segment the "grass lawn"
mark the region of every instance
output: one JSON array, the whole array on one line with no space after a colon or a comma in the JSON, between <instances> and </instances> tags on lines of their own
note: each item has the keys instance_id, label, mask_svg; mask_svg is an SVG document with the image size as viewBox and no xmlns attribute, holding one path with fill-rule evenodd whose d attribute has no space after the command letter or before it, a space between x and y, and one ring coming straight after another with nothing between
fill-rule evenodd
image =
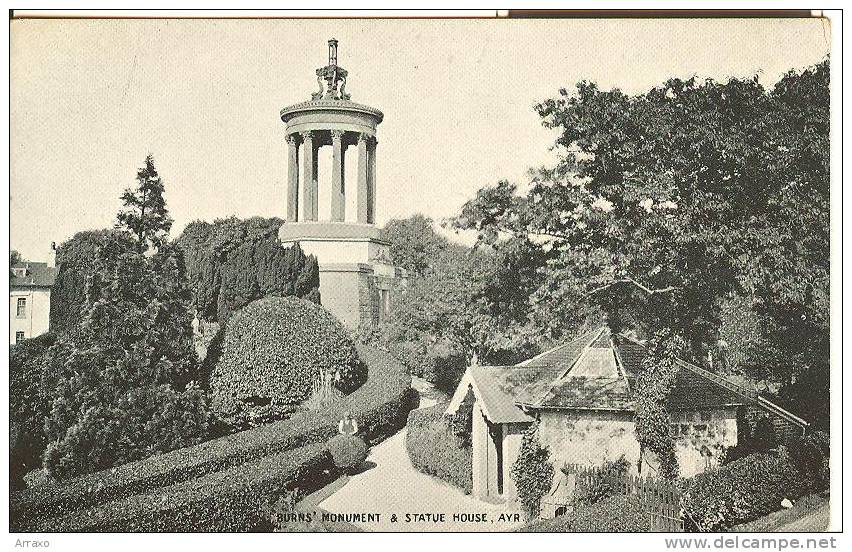
<instances>
[{"instance_id":1,"label":"grass lawn","mask_svg":"<svg viewBox=\"0 0 852 552\"><path fill-rule=\"evenodd\" d=\"M829 497L827 493L817 493L802 497L794 503L792 508L774 512L751 522L732 527L730 531L739 532L818 532L827 530L829 522Z\"/></svg>"}]
</instances>

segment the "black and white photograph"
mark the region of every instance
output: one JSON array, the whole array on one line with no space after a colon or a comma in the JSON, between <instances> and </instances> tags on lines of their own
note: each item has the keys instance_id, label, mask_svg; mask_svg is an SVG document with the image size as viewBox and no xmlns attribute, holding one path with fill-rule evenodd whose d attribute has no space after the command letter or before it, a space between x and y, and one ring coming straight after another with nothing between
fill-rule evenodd
<instances>
[{"instance_id":1,"label":"black and white photograph","mask_svg":"<svg viewBox=\"0 0 852 552\"><path fill-rule=\"evenodd\" d=\"M658 533L652 548L834 548L842 527L841 246L841 12L506 12L419 14L295 13L9 12L9 351L8 356L9 546L72 549L69 533L99 534L270 533L266 549L286 549L290 533L551 533L570 546L581 534Z\"/></svg>"}]
</instances>

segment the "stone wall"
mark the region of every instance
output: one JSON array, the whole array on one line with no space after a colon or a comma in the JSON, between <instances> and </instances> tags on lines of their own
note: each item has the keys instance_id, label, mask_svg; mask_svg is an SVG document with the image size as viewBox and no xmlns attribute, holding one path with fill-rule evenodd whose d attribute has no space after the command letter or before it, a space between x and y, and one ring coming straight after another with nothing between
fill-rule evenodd
<instances>
[{"instance_id":1,"label":"stone wall","mask_svg":"<svg viewBox=\"0 0 852 552\"><path fill-rule=\"evenodd\" d=\"M609 460L616 460L623 455L632 464L635 473L639 458L639 446L634 433L633 413L619 412L564 411L546 411L541 413L541 422L539 428L539 440L550 449L551 460L558 471L565 463L595 466Z\"/></svg>"},{"instance_id":2,"label":"stone wall","mask_svg":"<svg viewBox=\"0 0 852 552\"><path fill-rule=\"evenodd\" d=\"M702 472L709 468L718 466L725 448L732 447L737 444L737 431L736 408L709 411L685 413L672 413L672 432L675 437L675 451L680 469L680 476L689 477Z\"/></svg>"},{"instance_id":3,"label":"stone wall","mask_svg":"<svg viewBox=\"0 0 852 552\"><path fill-rule=\"evenodd\" d=\"M552 411L541 413L540 441L549 447L553 464L558 471L566 462L592 466L619 459L622 455L631 463L631 473L638 473L639 445L635 437L633 414L628 412ZM725 448L735 446L737 441L736 409L731 408L712 411L672 414L672 430L675 437L675 451L682 476L689 477L717 465ZM644 460L653 467L657 463L647 453Z\"/></svg>"}]
</instances>

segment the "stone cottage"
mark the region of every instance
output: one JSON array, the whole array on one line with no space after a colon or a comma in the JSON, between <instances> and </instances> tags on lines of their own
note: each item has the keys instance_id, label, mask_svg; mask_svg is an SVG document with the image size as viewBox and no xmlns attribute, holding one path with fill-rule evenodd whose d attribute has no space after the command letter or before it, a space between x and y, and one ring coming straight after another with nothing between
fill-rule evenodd
<instances>
[{"instance_id":1,"label":"stone cottage","mask_svg":"<svg viewBox=\"0 0 852 552\"><path fill-rule=\"evenodd\" d=\"M520 450L523 433L535 419L540 420L539 439L549 448L551 460L557 472L564 464L595 465L624 456L631 464L633 473L654 474L657 462L646 450L640 464L640 448L634 432L634 402L632 394L646 351L642 343L625 335L612 335L606 327L601 327L519 364L511 366L472 366L467 369L447 409L448 414L456 413L461 405L473 401L473 494L480 498L515 500L516 490L509 472ZM680 371L669 400L672 430L676 440L676 452L681 474L688 477L718 464L724 449L737 445L737 413L739 408L760 409L802 433L807 423L728 380L692 364L680 362Z\"/></svg>"}]
</instances>

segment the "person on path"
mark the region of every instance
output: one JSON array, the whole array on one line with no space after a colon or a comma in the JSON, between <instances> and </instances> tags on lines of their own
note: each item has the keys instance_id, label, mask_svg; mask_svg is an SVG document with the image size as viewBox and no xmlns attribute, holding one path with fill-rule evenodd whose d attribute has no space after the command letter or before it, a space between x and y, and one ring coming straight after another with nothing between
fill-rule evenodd
<instances>
[{"instance_id":1,"label":"person on path","mask_svg":"<svg viewBox=\"0 0 852 552\"><path fill-rule=\"evenodd\" d=\"M340 421L338 427L338 432L342 435L357 435L359 428L356 420L352 418L349 412L345 412L343 417Z\"/></svg>"}]
</instances>

